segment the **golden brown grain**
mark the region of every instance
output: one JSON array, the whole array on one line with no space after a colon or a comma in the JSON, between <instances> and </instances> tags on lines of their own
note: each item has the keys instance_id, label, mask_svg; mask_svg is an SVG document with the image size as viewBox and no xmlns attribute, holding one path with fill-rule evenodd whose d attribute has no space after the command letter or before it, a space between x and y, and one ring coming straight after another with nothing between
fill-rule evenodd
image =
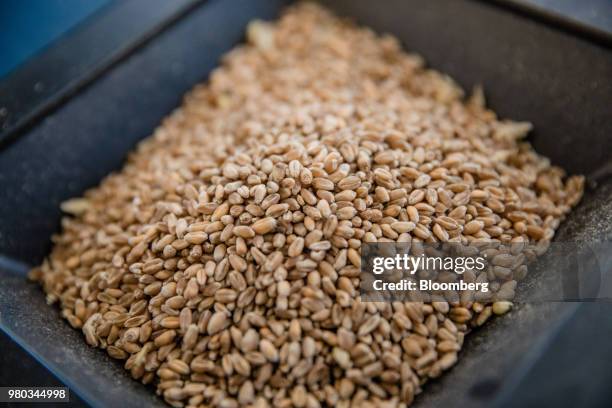
<instances>
[{"instance_id":1,"label":"golden brown grain","mask_svg":"<svg viewBox=\"0 0 612 408\"><path fill-rule=\"evenodd\" d=\"M517 282L527 274L526 261L544 252L565 214L581 199L583 178L566 176L522 140L532 125L502 120L486 107L481 89L468 99L451 79L425 67L420 57L402 52L396 39L342 22L318 6L303 3L289 9L277 23L252 22L247 29L248 43L230 52L206 83L193 88L182 105L132 153L122 171L107 177L99 186L61 206L69 214L47 260L30 275L41 282L50 302L59 302L64 316L73 327L82 329L87 344L105 349L112 358L122 359L133 378L152 384L171 406L265 407L409 405L429 378L435 378L455 364L467 333L493 316L509 312ZM496 284L491 298L475 300L461 294L461 302L440 297L428 302L361 302L358 292L362 242L496 243L486 251L492 269L479 275L466 271L468 278Z\"/></svg>"}]
</instances>

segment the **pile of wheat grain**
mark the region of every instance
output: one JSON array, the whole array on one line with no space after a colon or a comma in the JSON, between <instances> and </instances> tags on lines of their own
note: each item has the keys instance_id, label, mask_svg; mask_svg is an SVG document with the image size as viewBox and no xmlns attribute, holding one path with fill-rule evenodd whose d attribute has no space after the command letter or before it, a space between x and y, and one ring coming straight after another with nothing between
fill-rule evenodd
<instances>
[{"instance_id":1,"label":"pile of wheat grain","mask_svg":"<svg viewBox=\"0 0 612 408\"><path fill-rule=\"evenodd\" d=\"M509 302L366 303L359 300L360 245L365 242L404 241L477 241L546 243L582 192L582 177L569 178L520 140L531 129L529 124L498 120L478 91L468 100L450 79L424 67L420 57L403 53L395 39L343 22L315 5L293 6L276 24L253 22L248 26L248 43L229 52L208 83L197 86L175 112L131 154L123 170L110 176L83 197L65 202L62 208L73 216L65 218L49 258L30 275L43 283L49 302L59 302L64 317L83 332L88 343L123 361L134 378L153 384L170 405L235 407L244 405L286 407L409 405L424 383L453 365L469 329L509 309ZM512 288L527 269L504 270L504 281L492 289Z\"/></svg>"}]
</instances>

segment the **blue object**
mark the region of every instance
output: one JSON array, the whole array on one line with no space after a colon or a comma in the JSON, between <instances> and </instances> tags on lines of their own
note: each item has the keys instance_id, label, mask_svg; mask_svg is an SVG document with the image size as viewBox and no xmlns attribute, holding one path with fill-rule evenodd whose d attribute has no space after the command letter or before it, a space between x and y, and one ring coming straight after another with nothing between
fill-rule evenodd
<instances>
[{"instance_id":1,"label":"blue object","mask_svg":"<svg viewBox=\"0 0 612 408\"><path fill-rule=\"evenodd\" d=\"M79 23L110 2L112 0L0 0L0 77L4 76L33 55L43 49Z\"/></svg>"}]
</instances>

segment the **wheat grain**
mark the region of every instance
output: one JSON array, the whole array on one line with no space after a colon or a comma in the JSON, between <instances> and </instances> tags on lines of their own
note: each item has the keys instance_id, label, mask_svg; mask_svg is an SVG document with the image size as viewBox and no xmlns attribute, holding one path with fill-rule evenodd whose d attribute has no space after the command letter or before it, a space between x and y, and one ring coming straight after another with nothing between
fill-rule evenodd
<instances>
[{"instance_id":1,"label":"wheat grain","mask_svg":"<svg viewBox=\"0 0 612 408\"><path fill-rule=\"evenodd\" d=\"M105 349L111 357L123 360L134 379L156 384L158 392L171 406L298 406L410 404L428 378L435 378L455 364L467 333L493 316L509 312L517 281L527 274L526 261L544 252L562 218L581 197L584 179L565 175L520 140L532 125L500 120L486 108L481 90L465 101L461 90L447 77L424 67L422 58L402 52L396 39L346 24L314 4L293 6L277 23L252 22L247 29L248 44L229 53L206 85L198 85L187 97L185 103L130 155L125 167L80 198L63 203L62 209L73 216L64 220L50 257L30 275L42 283L50 302L60 302L63 317L82 331L88 344ZM462 293L461 302L440 297L430 302L361 303L358 290L361 247L363 242L445 243L496 243L483 249L493 264L489 272L465 275L473 281L492 281L494 296L479 302Z\"/></svg>"}]
</instances>

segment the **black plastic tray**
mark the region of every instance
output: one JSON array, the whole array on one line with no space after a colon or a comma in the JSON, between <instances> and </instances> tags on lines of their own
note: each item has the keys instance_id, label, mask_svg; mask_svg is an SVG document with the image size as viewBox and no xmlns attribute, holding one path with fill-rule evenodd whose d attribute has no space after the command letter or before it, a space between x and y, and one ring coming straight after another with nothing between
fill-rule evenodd
<instances>
[{"instance_id":1,"label":"black plastic tray","mask_svg":"<svg viewBox=\"0 0 612 408\"><path fill-rule=\"evenodd\" d=\"M242 39L244 27L251 18L274 18L286 2L278 0L206 1L92 77L88 85L73 90L31 121L0 147L0 328L91 406L164 406L149 389L130 379L118 363L108 358L104 352L87 347L80 334L60 319L57 309L46 305L40 288L23 280L28 267L40 262L50 248L49 236L59 229L59 203L98 183L104 175L119 168L127 153L140 138L147 137L164 116L180 103L182 95L216 66L221 55ZM583 201L559 231L559 240L608 240L612 235L612 184L609 178L612 146L612 53L607 38L596 38L504 6L472 0L404 1L333 0L323 2L342 15L351 17L381 32L391 32L401 39L407 49L421 53L432 66L456 78L466 89L481 83L493 108L502 116L534 122L536 130L531 139L537 150L572 172L588 175L591 186ZM469 336L459 364L439 380L428 385L415 404L420 407L466 406L611 406L612 357L612 304L541 303L520 305L508 316L497 320Z\"/></svg>"}]
</instances>

